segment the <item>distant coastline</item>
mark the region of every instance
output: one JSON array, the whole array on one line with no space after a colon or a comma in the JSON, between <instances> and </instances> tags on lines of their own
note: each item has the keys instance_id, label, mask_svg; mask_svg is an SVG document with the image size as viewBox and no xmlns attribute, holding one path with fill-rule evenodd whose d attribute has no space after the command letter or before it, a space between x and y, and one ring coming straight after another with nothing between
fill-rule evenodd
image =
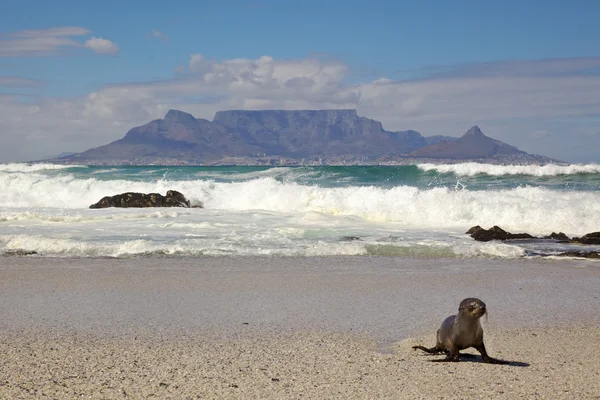
<instances>
[{"instance_id":1,"label":"distant coastline","mask_svg":"<svg viewBox=\"0 0 600 400\"><path fill-rule=\"evenodd\" d=\"M571 165L571 163L542 157L539 161L523 160L516 157L508 157L501 159L449 159L408 157L404 158L397 158L391 161L366 160L358 155L353 158L345 159L334 157L326 157L315 159L296 159L273 157L232 157L205 163L197 163L179 159L155 157L143 157L132 160L88 160L84 162L68 159L69 160L53 159L32 161L32 163L40 163L51 162L56 164L71 165L82 164L92 166L147 166L151 165L170 166L262 166L285 167L320 166L398 166L424 164L451 164L476 163L496 165L545 165L549 164L562 165Z\"/></svg>"},{"instance_id":2,"label":"distant coastline","mask_svg":"<svg viewBox=\"0 0 600 400\"><path fill-rule=\"evenodd\" d=\"M440 136L425 137L415 130L397 131L386 131L379 121L360 116L353 110L272 110L254 111L234 110L217 112L213 120L197 119L190 114L171 109L165 117L131 129L119 140L79 153L64 153L60 156L42 161L65 164L108 165L182 165L215 166L231 165L242 166L309 166L328 165L332 166L403 165L422 163L449 164L471 162L505 165L569 164L548 157L528 153L485 135L478 126L473 126L460 137Z\"/></svg>"}]
</instances>

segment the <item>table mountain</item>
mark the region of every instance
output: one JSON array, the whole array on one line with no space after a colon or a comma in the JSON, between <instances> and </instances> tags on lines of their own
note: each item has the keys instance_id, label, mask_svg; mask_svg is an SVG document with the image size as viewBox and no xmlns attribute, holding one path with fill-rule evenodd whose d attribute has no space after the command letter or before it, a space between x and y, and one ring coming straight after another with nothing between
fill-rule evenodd
<instances>
[{"instance_id":1,"label":"table mountain","mask_svg":"<svg viewBox=\"0 0 600 400\"><path fill-rule=\"evenodd\" d=\"M176 159L190 163L208 163L227 157L251 157L268 156L292 158L319 157L348 154L374 156L410 151L426 145L425 139L416 131L389 132L383 129L380 122L357 115L356 110L311 110L289 111L280 110L252 111L235 110L217 112L213 121L194 118L191 114L171 109L165 117L132 129L120 140L61 159L81 162L102 161L117 163L121 160L133 160L157 158Z\"/></svg>"},{"instance_id":2,"label":"table mountain","mask_svg":"<svg viewBox=\"0 0 600 400\"><path fill-rule=\"evenodd\" d=\"M365 164L386 161L399 162L407 157L414 158L449 159L474 159L516 155L524 158L527 154L511 146L485 136L477 127L473 127L462 137L458 139L445 136L425 137L413 130L393 132L384 130L381 123L375 120L358 116L355 110L271 110L257 111L235 110L217 112L213 121L195 118L190 114L176 110L170 110L163 119L158 119L128 131L124 137L111 143L51 161L72 163L105 164L208 164L231 163L244 164L281 163L296 164L300 163Z\"/></svg>"},{"instance_id":3,"label":"table mountain","mask_svg":"<svg viewBox=\"0 0 600 400\"><path fill-rule=\"evenodd\" d=\"M250 111L235 110L216 112L213 122L244 139L246 143L259 147L267 154L289 157L302 157L349 154L376 155L409 151L426 145L425 139L416 131L391 132L384 130L380 122L357 115L356 110L309 110L287 111L280 110Z\"/></svg>"}]
</instances>

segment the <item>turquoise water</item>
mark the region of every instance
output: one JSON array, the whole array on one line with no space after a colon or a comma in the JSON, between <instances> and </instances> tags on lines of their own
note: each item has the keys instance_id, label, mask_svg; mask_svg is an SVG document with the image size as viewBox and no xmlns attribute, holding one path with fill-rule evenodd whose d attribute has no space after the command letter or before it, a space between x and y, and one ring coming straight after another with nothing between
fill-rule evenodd
<instances>
[{"instance_id":1,"label":"turquoise water","mask_svg":"<svg viewBox=\"0 0 600 400\"><path fill-rule=\"evenodd\" d=\"M452 257L516 258L548 255L574 247L552 243L476 243L464 232L472 226L480 225L486 228L497 225L511 232L526 232L541 236L561 231L573 237L600 230L600 165L505 166L466 163L466 164L353 167L183 167L176 166L110 167L10 164L0 165L0 252L17 249L36 251L42 256L63 257L128 257L160 255L179 256L259 255L294 256L361 255L412 255L435 258ZM88 206L105 196L131 191L164 193L172 189L180 191L195 205L204 205L203 209L113 209L89 210Z\"/></svg>"},{"instance_id":2,"label":"turquoise water","mask_svg":"<svg viewBox=\"0 0 600 400\"><path fill-rule=\"evenodd\" d=\"M304 185L319 185L323 187L370 186L389 188L401 185L414 186L420 188L445 187L450 188L466 188L470 190L507 189L527 186L548 188L554 190L600 190L600 167L578 168L557 166L553 169L536 166L489 166L488 171L473 164L459 164L453 168L449 164L441 171L433 165L425 164L423 168L416 165L400 166L334 166L312 167L247 167L243 166L207 167L187 166L183 167L151 166L104 167L68 168L64 170L57 170L56 174L71 173L80 179L92 175L97 179L106 181L124 179L139 182L161 179L179 181L207 179L222 183L240 182L268 176L279 182L286 183L293 182Z\"/></svg>"}]
</instances>

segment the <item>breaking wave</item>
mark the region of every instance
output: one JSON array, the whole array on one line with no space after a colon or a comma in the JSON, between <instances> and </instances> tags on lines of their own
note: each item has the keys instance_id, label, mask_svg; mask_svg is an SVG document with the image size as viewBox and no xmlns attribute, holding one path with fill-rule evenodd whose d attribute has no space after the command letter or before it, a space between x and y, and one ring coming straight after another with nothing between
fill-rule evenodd
<instances>
[{"instance_id":1,"label":"breaking wave","mask_svg":"<svg viewBox=\"0 0 600 400\"><path fill-rule=\"evenodd\" d=\"M596 164L582 164L560 165L551 164L543 165L499 165L470 162L471 163L449 164L417 164L418 168L424 171L436 171L442 173L452 173L459 176L472 176L482 174L493 176L512 175L528 175L540 177L545 176L551 176L581 174L600 174L600 165Z\"/></svg>"},{"instance_id":2,"label":"breaking wave","mask_svg":"<svg viewBox=\"0 0 600 400\"><path fill-rule=\"evenodd\" d=\"M412 186L398 186L390 188L371 186L351 186L332 188L283 182L267 177L240 182L226 183L209 180L190 180L180 181L160 180L151 182L120 180L104 181L93 178L77 179L70 174L53 177L32 173L27 175L16 174L0 176L0 219L16 218L15 212L24 218L34 209L85 209L103 197L129 191L164 193L168 190L175 189L185 194L193 204L204 204L205 208L234 211L259 210L281 213L307 213L312 212L365 219L369 221L398 223L408 227L443 229L476 225L499 225L505 228L545 233L555 230L574 232L587 232L596 230L600 224L600 191L560 191L537 187L520 187L508 189L473 191L462 188L419 188ZM47 218L61 218L60 213ZM34 212L30 217L37 218Z\"/></svg>"},{"instance_id":3,"label":"breaking wave","mask_svg":"<svg viewBox=\"0 0 600 400\"><path fill-rule=\"evenodd\" d=\"M32 172L54 170L61 170L75 168L88 168L87 166L81 165L61 165L42 163L11 163L7 164L0 164L0 172L21 172L25 173Z\"/></svg>"}]
</instances>

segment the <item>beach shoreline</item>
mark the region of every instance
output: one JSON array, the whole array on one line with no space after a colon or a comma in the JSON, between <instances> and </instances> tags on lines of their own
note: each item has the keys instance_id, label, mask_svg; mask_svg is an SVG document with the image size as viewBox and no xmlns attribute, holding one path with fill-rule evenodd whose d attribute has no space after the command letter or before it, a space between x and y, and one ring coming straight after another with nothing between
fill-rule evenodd
<instances>
[{"instance_id":1,"label":"beach shoreline","mask_svg":"<svg viewBox=\"0 0 600 400\"><path fill-rule=\"evenodd\" d=\"M0 350L3 355L0 368L0 398L217 398L598 398L600 391L598 343L600 335L600 264L586 260L525 260L429 259L386 257L252 257L89 259L68 259L33 257L3 257L0 266ZM479 357L455 364L427 362L432 358L410 348L414 344L433 345L440 320L455 312L461 299L476 296L488 303L490 318L482 323L489 355L514 362L505 366L482 364Z\"/></svg>"}]
</instances>

